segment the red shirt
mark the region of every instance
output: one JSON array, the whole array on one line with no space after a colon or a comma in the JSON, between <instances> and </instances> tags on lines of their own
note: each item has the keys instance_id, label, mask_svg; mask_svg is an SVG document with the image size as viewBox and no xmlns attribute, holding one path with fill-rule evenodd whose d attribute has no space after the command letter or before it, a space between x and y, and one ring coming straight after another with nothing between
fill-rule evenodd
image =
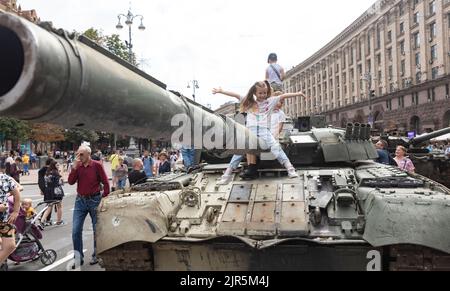
<instances>
[{"instance_id":1,"label":"red shirt","mask_svg":"<svg viewBox=\"0 0 450 291\"><path fill-rule=\"evenodd\" d=\"M78 182L77 191L79 195L84 196L90 196L101 192L100 187L100 183L103 183L104 189L103 197L109 196L110 191L109 184L109 180L101 163L93 160L92 159L87 166L81 165L76 170L72 170L68 178L68 182L71 186Z\"/></svg>"}]
</instances>

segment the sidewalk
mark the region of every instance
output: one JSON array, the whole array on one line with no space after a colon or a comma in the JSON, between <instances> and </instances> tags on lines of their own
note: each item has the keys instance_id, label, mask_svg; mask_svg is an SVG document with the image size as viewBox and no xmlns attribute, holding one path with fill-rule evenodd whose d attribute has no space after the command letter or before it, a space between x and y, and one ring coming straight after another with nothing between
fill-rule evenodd
<instances>
[{"instance_id":1,"label":"sidewalk","mask_svg":"<svg viewBox=\"0 0 450 291\"><path fill-rule=\"evenodd\" d=\"M38 185L38 171L40 170L30 170L30 175L28 176L21 176L20 179L20 184L24 186ZM105 169L105 171L110 181L111 179L112 181L111 174L112 176L111 169L111 163L109 162L104 162L103 165ZM64 182L65 183L67 183L69 172L63 172L62 174Z\"/></svg>"}]
</instances>

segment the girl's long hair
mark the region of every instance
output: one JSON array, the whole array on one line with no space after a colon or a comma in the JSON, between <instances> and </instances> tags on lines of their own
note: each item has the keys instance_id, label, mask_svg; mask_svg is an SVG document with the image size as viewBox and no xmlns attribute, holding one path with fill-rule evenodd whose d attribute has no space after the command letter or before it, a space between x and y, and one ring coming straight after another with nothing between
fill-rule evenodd
<instances>
[{"instance_id":1,"label":"girl's long hair","mask_svg":"<svg viewBox=\"0 0 450 291\"><path fill-rule=\"evenodd\" d=\"M252 109L254 109L257 103L254 97L256 94L257 88L267 88L268 91L267 96L270 97L271 95L271 89L270 85L267 80L266 82L256 82L250 89L248 93L241 104L240 109L241 113L243 113L247 112Z\"/></svg>"},{"instance_id":2,"label":"girl's long hair","mask_svg":"<svg viewBox=\"0 0 450 291\"><path fill-rule=\"evenodd\" d=\"M53 160L48 167L47 172L46 170L46 174L47 176L54 175L59 175L59 172L56 166L59 163L55 160Z\"/></svg>"}]
</instances>

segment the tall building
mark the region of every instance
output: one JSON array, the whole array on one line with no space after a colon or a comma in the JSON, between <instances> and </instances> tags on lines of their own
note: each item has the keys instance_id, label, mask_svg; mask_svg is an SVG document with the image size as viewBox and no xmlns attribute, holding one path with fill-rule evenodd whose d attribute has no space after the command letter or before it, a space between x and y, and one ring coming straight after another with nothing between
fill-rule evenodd
<instances>
[{"instance_id":1,"label":"tall building","mask_svg":"<svg viewBox=\"0 0 450 291\"><path fill-rule=\"evenodd\" d=\"M344 127L349 122L372 123L375 129L386 132L401 132L414 131L418 133L450 126L450 0L380 0L324 47L302 63L287 72L285 86L290 93L301 89L308 97L289 100L285 106L285 112L293 117L321 114L325 115L329 124Z\"/></svg>"},{"instance_id":2,"label":"tall building","mask_svg":"<svg viewBox=\"0 0 450 291\"><path fill-rule=\"evenodd\" d=\"M21 6L17 4L17 0L0 0L0 10L6 11L7 12L11 12L16 14L27 19L32 22L37 22L40 20L35 10L22 10Z\"/></svg>"}]
</instances>

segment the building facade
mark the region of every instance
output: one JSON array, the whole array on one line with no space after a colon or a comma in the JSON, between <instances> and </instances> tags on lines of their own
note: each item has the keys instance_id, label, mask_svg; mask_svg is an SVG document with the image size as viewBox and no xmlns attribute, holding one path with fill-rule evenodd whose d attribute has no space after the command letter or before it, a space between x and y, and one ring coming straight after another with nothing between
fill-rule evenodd
<instances>
[{"instance_id":1,"label":"building facade","mask_svg":"<svg viewBox=\"0 0 450 291\"><path fill-rule=\"evenodd\" d=\"M290 92L302 90L309 98L300 97L287 101L284 112L293 117L321 114L326 115L328 124L343 127L349 122L371 123L377 131L404 133L408 131L424 132L450 126L450 0L380 0L323 48L302 63L287 72L285 87Z\"/></svg>"},{"instance_id":2,"label":"building facade","mask_svg":"<svg viewBox=\"0 0 450 291\"><path fill-rule=\"evenodd\" d=\"M240 108L240 104L231 101L226 103L216 110L215 109L215 113L226 116L229 116L234 115L239 112Z\"/></svg>"},{"instance_id":3,"label":"building facade","mask_svg":"<svg viewBox=\"0 0 450 291\"><path fill-rule=\"evenodd\" d=\"M0 10L2 10L7 12L11 12L16 14L27 19L32 22L36 22L40 21L40 20L35 10L22 10L21 6L17 4L17 0L0 0Z\"/></svg>"}]
</instances>

